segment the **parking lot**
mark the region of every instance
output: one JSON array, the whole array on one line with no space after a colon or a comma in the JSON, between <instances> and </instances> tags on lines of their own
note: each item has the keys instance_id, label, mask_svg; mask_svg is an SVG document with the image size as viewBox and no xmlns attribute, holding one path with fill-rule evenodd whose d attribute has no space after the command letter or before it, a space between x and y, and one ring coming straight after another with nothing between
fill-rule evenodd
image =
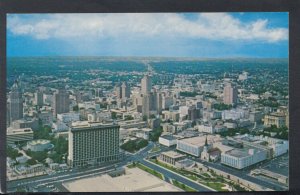
<instances>
[{"instance_id":1,"label":"parking lot","mask_svg":"<svg viewBox=\"0 0 300 195\"><path fill-rule=\"evenodd\" d=\"M289 155L287 154L283 154L285 155L275 158L268 163L263 166L262 169L265 169L272 172L286 176L290 175L289 174Z\"/></svg>"}]
</instances>

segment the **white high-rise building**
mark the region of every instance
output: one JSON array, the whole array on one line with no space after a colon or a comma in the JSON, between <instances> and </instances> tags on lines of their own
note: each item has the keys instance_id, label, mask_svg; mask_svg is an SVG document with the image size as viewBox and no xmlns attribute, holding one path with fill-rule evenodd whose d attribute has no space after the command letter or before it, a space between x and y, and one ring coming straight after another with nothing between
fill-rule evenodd
<instances>
[{"instance_id":1,"label":"white high-rise building","mask_svg":"<svg viewBox=\"0 0 300 195\"><path fill-rule=\"evenodd\" d=\"M68 164L72 167L78 167L90 165L96 165L109 162L113 162L119 160L120 156L119 145L119 132L120 126L113 124L89 123L86 121L82 122L75 122L69 132L69 149Z\"/></svg>"}]
</instances>

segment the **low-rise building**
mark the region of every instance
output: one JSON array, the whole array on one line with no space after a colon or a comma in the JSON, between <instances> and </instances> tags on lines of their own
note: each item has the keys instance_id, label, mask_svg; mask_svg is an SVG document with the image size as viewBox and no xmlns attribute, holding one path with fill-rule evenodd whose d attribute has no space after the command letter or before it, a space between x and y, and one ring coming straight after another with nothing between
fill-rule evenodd
<instances>
[{"instance_id":1,"label":"low-rise building","mask_svg":"<svg viewBox=\"0 0 300 195\"><path fill-rule=\"evenodd\" d=\"M6 138L7 144L14 144L16 142L28 141L33 140L33 132L31 128L25 128L23 129L9 129L7 132Z\"/></svg>"},{"instance_id":2,"label":"low-rise building","mask_svg":"<svg viewBox=\"0 0 300 195\"><path fill-rule=\"evenodd\" d=\"M245 147L247 148L238 149L234 149L221 154L221 163L225 165L233 167L237 169L242 169L250 166L267 159L267 152L268 151L254 148L249 148Z\"/></svg>"},{"instance_id":3,"label":"low-rise building","mask_svg":"<svg viewBox=\"0 0 300 195\"><path fill-rule=\"evenodd\" d=\"M174 166L175 166L176 161L178 161L184 159L186 156L177 152L173 151L169 151L165 152L162 152L158 158L157 158L158 160L171 165Z\"/></svg>"},{"instance_id":4,"label":"low-rise building","mask_svg":"<svg viewBox=\"0 0 300 195\"><path fill-rule=\"evenodd\" d=\"M80 120L80 115L79 113L71 112L69 113L67 113L57 114L57 119L58 119L63 122L66 123L78 121Z\"/></svg>"},{"instance_id":5,"label":"low-rise building","mask_svg":"<svg viewBox=\"0 0 300 195\"><path fill-rule=\"evenodd\" d=\"M168 147L173 146L177 144L177 141L176 137L175 137L171 135L162 135L161 137L160 135L158 142L159 140L159 143L163 145Z\"/></svg>"},{"instance_id":6,"label":"low-rise building","mask_svg":"<svg viewBox=\"0 0 300 195\"><path fill-rule=\"evenodd\" d=\"M205 144L206 138L207 138L208 145L212 145L214 143L219 142L223 139L218 135L209 135L205 136L200 136L188 138L177 140L177 150L181 151L194 156L199 157L202 151Z\"/></svg>"},{"instance_id":7,"label":"low-rise building","mask_svg":"<svg viewBox=\"0 0 300 195\"><path fill-rule=\"evenodd\" d=\"M268 126L268 127L272 125L274 125L278 128L281 127L286 126L286 115L284 113L276 112L274 113L270 113L272 114L265 115L264 120L264 126Z\"/></svg>"}]
</instances>

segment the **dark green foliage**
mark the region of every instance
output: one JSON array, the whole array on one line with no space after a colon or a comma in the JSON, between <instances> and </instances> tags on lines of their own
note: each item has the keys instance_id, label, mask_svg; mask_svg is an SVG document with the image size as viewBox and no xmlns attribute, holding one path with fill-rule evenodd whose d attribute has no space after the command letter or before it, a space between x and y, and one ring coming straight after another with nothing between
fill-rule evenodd
<instances>
[{"instance_id":1,"label":"dark green foliage","mask_svg":"<svg viewBox=\"0 0 300 195\"><path fill-rule=\"evenodd\" d=\"M154 141L158 141L159 138L163 131L162 127L156 129L154 129L153 132L150 133L149 140Z\"/></svg>"},{"instance_id":2,"label":"dark green foliage","mask_svg":"<svg viewBox=\"0 0 300 195\"><path fill-rule=\"evenodd\" d=\"M133 120L134 119L131 115L127 115L126 117L125 115L125 120Z\"/></svg>"},{"instance_id":3,"label":"dark green foliage","mask_svg":"<svg viewBox=\"0 0 300 195\"><path fill-rule=\"evenodd\" d=\"M190 92L186 91L184 92L180 92L180 96L187 97L195 97L196 95L200 95L196 92Z\"/></svg>"},{"instance_id":4,"label":"dark green foliage","mask_svg":"<svg viewBox=\"0 0 300 195\"><path fill-rule=\"evenodd\" d=\"M131 140L127 142L122 145L121 146L122 149L129 152L133 152L137 151L142 148L146 147L148 145L148 141L143 139L138 139L134 140Z\"/></svg>"},{"instance_id":5,"label":"dark green foliage","mask_svg":"<svg viewBox=\"0 0 300 195\"><path fill-rule=\"evenodd\" d=\"M74 106L73 107L73 111L79 111L79 109L78 105Z\"/></svg>"},{"instance_id":6,"label":"dark green foliage","mask_svg":"<svg viewBox=\"0 0 300 195\"><path fill-rule=\"evenodd\" d=\"M218 104L214 104L213 107L214 109L221 110L228 110L232 108L232 105L229 105L222 103Z\"/></svg>"},{"instance_id":7,"label":"dark green foliage","mask_svg":"<svg viewBox=\"0 0 300 195\"><path fill-rule=\"evenodd\" d=\"M19 156L19 154L18 150L11 148L13 147L7 146L7 151L6 149L7 155L7 156L11 158L12 159L14 159Z\"/></svg>"}]
</instances>

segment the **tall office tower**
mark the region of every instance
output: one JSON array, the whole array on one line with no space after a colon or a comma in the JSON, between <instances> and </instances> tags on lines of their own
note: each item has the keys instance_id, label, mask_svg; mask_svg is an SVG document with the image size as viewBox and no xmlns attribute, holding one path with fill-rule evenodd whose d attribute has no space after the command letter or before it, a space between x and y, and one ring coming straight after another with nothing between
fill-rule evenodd
<instances>
[{"instance_id":1,"label":"tall office tower","mask_svg":"<svg viewBox=\"0 0 300 195\"><path fill-rule=\"evenodd\" d=\"M224 97L223 98L224 104L229 104L234 105L232 104L237 104L238 94L237 88L233 85L232 84L228 84L224 87L224 91L223 93Z\"/></svg>"},{"instance_id":2,"label":"tall office tower","mask_svg":"<svg viewBox=\"0 0 300 195\"><path fill-rule=\"evenodd\" d=\"M77 125L72 127L69 132L69 143L68 164L73 167L79 167L89 165L97 165L103 163L111 162L119 160L120 156L119 147L119 130L120 126L113 124L89 123L85 122L77 123Z\"/></svg>"},{"instance_id":3,"label":"tall office tower","mask_svg":"<svg viewBox=\"0 0 300 195\"><path fill-rule=\"evenodd\" d=\"M152 81L150 76L149 75L145 75L141 81L141 92L142 94L146 94L150 93L152 86Z\"/></svg>"},{"instance_id":4,"label":"tall office tower","mask_svg":"<svg viewBox=\"0 0 300 195\"><path fill-rule=\"evenodd\" d=\"M83 101L82 100L83 93L79 91L75 91L76 102L77 104Z\"/></svg>"},{"instance_id":5,"label":"tall office tower","mask_svg":"<svg viewBox=\"0 0 300 195\"><path fill-rule=\"evenodd\" d=\"M160 113L162 112L162 95L159 91L156 95L157 101L156 100L157 106L156 104L157 112Z\"/></svg>"},{"instance_id":6,"label":"tall office tower","mask_svg":"<svg viewBox=\"0 0 300 195\"><path fill-rule=\"evenodd\" d=\"M121 86L122 96L123 100L125 98L129 98L130 96L130 86L126 83L128 82L123 82Z\"/></svg>"},{"instance_id":7,"label":"tall office tower","mask_svg":"<svg viewBox=\"0 0 300 195\"><path fill-rule=\"evenodd\" d=\"M8 128L10 125L10 104L11 103L7 102L7 107L6 105L7 109L5 110L7 110L6 117L7 115L6 119L7 119L6 123Z\"/></svg>"},{"instance_id":8,"label":"tall office tower","mask_svg":"<svg viewBox=\"0 0 300 195\"><path fill-rule=\"evenodd\" d=\"M23 102L21 89L19 85L18 81L15 81L15 82L12 87L12 89L10 93L10 123L11 123L16 120L24 118L23 117Z\"/></svg>"},{"instance_id":9,"label":"tall office tower","mask_svg":"<svg viewBox=\"0 0 300 195\"><path fill-rule=\"evenodd\" d=\"M70 102L69 95L65 89L60 89L53 95L53 99L54 117L58 116L56 115L58 114L70 112L69 111Z\"/></svg>"},{"instance_id":10,"label":"tall office tower","mask_svg":"<svg viewBox=\"0 0 300 195\"><path fill-rule=\"evenodd\" d=\"M118 83L115 87L115 93L118 99L121 99L122 97L122 88L120 83Z\"/></svg>"},{"instance_id":11,"label":"tall office tower","mask_svg":"<svg viewBox=\"0 0 300 195\"><path fill-rule=\"evenodd\" d=\"M98 97L103 97L103 90L101 88L97 88L96 90L95 88L95 96Z\"/></svg>"},{"instance_id":12,"label":"tall office tower","mask_svg":"<svg viewBox=\"0 0 300 195\"><path fill-rule=\"evenodd\" d=\"M200 109L197 109L196 106L192 105L194 106L189 107L188 112L188 120L194 121L198 119L199 117L200 119Z\"/></svg>"},{"instance_id":13,"label":"tall office tower","mask_svg":"<svg viewBox=\"0 0 300 195\"><path fill-rule=\"evenodd\" d=\"M35 103L36 105L41 107L42 105L43 107L43 92L39 90L35 93Z\"/></svg>"},{"instance_id":14,"label":"tall office tower","mask_svg":"<svg viewBox=\"0 0 300 195\"><path fill-rule=\"evenodd\" d=\"M150 106L151 99L151 95L149 94L143 94L142 97L142 114L143 116L147 116L149 119L150 113L150 108L151 104Z\"/></svg>"}]
</instances>

